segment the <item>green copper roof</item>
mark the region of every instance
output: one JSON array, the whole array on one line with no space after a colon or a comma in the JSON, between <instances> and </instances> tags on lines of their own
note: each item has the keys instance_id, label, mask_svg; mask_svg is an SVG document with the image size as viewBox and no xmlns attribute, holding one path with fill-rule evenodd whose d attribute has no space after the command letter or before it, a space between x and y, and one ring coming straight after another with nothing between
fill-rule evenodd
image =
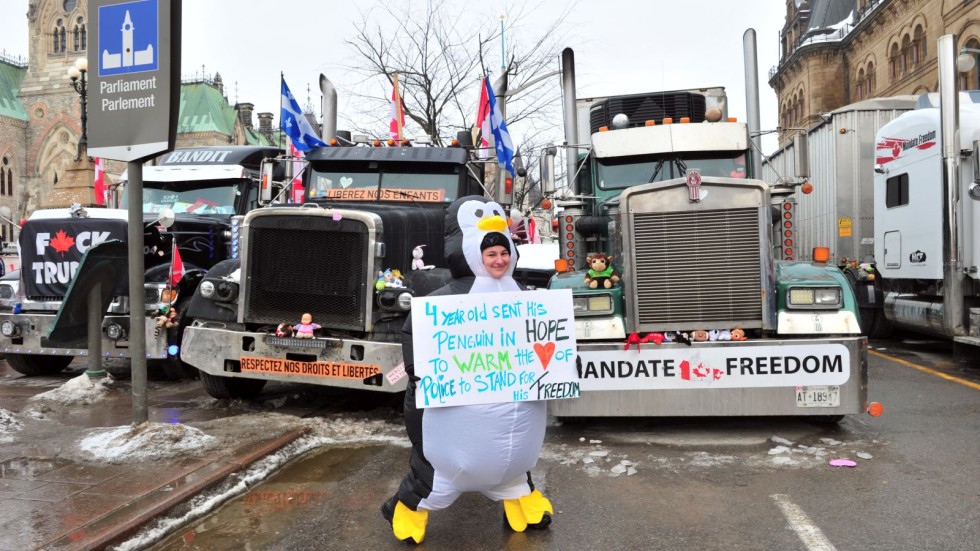
<instances>
[{"instance_id":1,"label":"green copper roof","mask_svg":"<svg viewBox=\"0 0 980 551\"><path fill-rule=\"evenodd\" d=\"M21 81L26 72L26 67L11 64L4 60L0 59L0 116L4 116L19 120L27 121L27 114L18 97L18 93Z\"/></svg>"},{"instance_id":2,"label":"green copper roof","mask_svg":"<svg viewBox=\"0 0 980 551\"><path fill-rule=\"evenodd\" d=\"M217 88L203 82L194 82L181 84L180 103L180 108L178 120L178 133L215 132L229 136L233 135L235 122L237 114L233 107L229 105L227 100Z\"/></svg>"}]
</instances>

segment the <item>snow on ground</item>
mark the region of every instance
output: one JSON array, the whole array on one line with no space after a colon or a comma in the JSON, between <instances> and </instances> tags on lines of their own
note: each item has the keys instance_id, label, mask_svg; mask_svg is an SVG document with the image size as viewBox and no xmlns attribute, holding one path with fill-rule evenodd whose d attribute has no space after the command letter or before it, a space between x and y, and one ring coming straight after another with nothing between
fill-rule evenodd
<instances>
[{"instance_id":1,"label":"snow on ground","mask_svg":"<svg viewBox=\"0 0 980 551\"><path fill-rule=\"evenodd\" d=\"M89 376L83 373L77 377L69 380L58 388L34 396L29 400L34 401L46 400L66 405L86 405L101 401L108 397L113 381L107 377L97 381L92 381Z\"/></svg>"},{"instance_id":2,"label":"snow on ground","mask_svg":"<svg viewBox=\"0 0 980 551\"><path fill-rule=\"evenodd\" d=\"M14 414L4 409L0 408L0 443L8 443L13 441L13 433L20 431L23 427L22 423L18 420Z\"/></svg>"},{"instance_id":3,"label":"snow on ground","mask_svg":"<svg viewBox=\"0 0 980 551\"><path fill-rule=\"evenodd\" d=\"M181 424L143 423L139 425L99 429L94 430L79 442L79 448L91 455L93 460L111 462L153 460L184 455L194 455L210 450L218 443L218 439L205 433L199 429Z\"/></svg>"}]
</instances>

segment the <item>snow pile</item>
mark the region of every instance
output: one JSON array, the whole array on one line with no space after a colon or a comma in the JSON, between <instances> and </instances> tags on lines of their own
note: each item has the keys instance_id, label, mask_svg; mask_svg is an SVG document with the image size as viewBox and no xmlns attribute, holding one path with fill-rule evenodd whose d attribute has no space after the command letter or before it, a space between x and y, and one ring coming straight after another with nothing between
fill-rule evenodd
<instances>
[{"instance_id":1,"label":"snow pile","mask_svg":"<svg viewBox=\"0 0 980 551\"><path fill-rule=\"evenodd\" d=\"M80 450L90 453L93 459L115 462L138 460L153 460L206 451L211 449L218 443L218 439L208 435L196 428L181 424L144 423L134 427L129 426L100 429L82 439L79 443Z\"/></svg>"},{"instance_id":2,"label":"snow pile","mask_svg":"<svg viewBox=\"0 0 980 551\"><path fill-rule=\"evenodd\" d=\"M4 409L0 408L0 443L8 443L13 441L13 433L21 430L23 427L22 423L18 420L14 414Z\"/></svg>"},{"instance_id":3,"label":"snow pile","mask_svg":"<svg viewBox=\"0 0 980 551\"><path fill-rule=\"evenodd\" d=\"M92 381L85 373L68 381L58 388L34 396L29 400L34 401L46 400L55 402L65 405L86 405L102 401L108 396L110 387L112 383L111 379L107 377L98 381Z\"/></svg>"}]
</instances>

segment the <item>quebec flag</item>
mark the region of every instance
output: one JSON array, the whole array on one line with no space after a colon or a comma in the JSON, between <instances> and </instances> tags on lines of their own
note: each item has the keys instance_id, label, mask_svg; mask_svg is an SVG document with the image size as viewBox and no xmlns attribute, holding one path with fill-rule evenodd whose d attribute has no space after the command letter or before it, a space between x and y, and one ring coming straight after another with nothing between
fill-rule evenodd
<instances>
[{"instance_id":1,"label":"quebec flag","mask_svg":"<svg viewBox=\"0 0 980 551\"><path fill-rule=\"evenodd\" d=\"M489 77L485 77L484 84L487 94L487 99L489 103L489 110L490 128L495 140L498 162L504 165L507 170L513 175L515 174L513 163L515 148L502 114L496 100L490 81Z\"/></svg>"},{"instance_id":2,"label":"quebec flag","mask_svg":"<svg viewBox=\"0 0 980 551\"><path fill-rule=\"evenodd\" d=\"M283 77L281 83L281 104L280 127L290 138L296 149L305 152L316 147L323 147L327 145L317 136L315 131L300 109L296 100L290 91Z\"/></svg>"}]
</instances>

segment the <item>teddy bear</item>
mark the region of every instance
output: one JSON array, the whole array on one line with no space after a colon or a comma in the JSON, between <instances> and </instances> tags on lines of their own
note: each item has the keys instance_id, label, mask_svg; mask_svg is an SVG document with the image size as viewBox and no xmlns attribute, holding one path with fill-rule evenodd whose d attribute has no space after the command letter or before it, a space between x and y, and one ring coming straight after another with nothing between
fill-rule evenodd
<instances>
[{"instance_id":1,"label":"teddy bear","mask_svg":"<svg viewBox=\"0 0 980 551\"><path fill-rule=\"evenodd\" d=\"M422 244L415 247L412 252L413 259L412 264L412 270L427 270L432 269L436 266L432 265L426 265L422 259L424 254L423 247L426 245Z\"/></svg>"},{"instance_id":2,"label":"teddy bear","mask_svg":"<svg viewBox=\"0 0 980 551\"><path fill-rule=\"evenodd\" d=\"M161 310L161 314L155 318L156 324L154 331L154 336L158 337L167 329L177 326L178 322L178 315L176 309L165 306Z\"/></svg>"},{"instance_id":3,"label":"teddy bear","mask_svg":"<svg viewBox=\"0 0 980 551\"><path fill-rule=\"evenodd\" d=\"M601 253L597 253L587 257L586 262L589 267L585 277L585 282L590 288L595 289L601 285L604 288L608 289L620 281L620 275L613 269L612 264L613 257Z\"/></svg>"}]
</instances>

